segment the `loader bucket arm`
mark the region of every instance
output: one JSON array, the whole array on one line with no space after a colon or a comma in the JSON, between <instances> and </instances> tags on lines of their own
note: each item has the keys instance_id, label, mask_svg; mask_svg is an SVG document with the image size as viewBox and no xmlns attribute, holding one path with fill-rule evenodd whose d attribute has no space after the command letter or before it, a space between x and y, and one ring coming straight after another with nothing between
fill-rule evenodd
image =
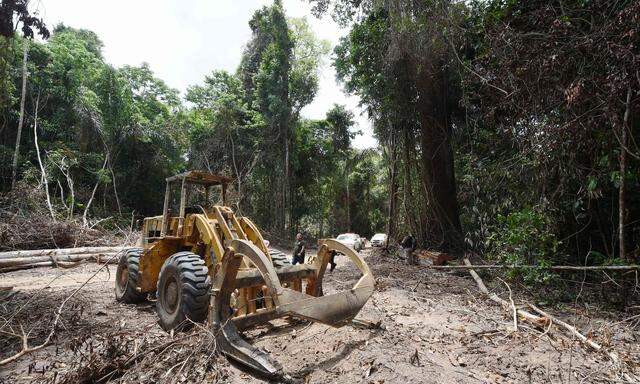
<instances>
[{"instance_id":1,"label":"loader bucket arm","mask_svg":"<svg viewBox=\"0 0 640 384\"><path fill-rule=\"evenodd\" d=\"M235 289L236 277L243 257L247 257L260 272L274 305L272 309L259 314L250 315L256 317L260 316L267 320L285 316L295 316L337 327L343 326L351 321L365 304L373 293L375 281L367 265L360 255L353 250L334 240L323 240L314 264L315 274L310 280L305 293L282 286L276 270L266 255L250 241L237 239L232 241L222 260L221 267L214 279L210 309L210 319L219 348L224 354L259 373L273 379L282 377L282 367L267 354L246 342L238 333L231 304L231 296ZM322 296L322 288L321 281L332 250L342 253L350 258L363 274L359 281L349 290Z\"/></svg>"}]
</instances>

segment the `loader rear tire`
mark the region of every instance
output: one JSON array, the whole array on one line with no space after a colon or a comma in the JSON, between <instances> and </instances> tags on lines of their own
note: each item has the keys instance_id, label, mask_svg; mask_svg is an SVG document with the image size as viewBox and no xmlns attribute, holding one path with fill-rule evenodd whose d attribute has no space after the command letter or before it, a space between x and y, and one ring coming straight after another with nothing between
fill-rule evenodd
<instances>
[{"instance_id":1,"label":"loader rear tire","mask_svg":"<svg viewBox=\"0 0 640 384\"><path fill-rule=\"evenodd\" d=\"M157 297L156 308L159 318L159 323L165 331L189 329L193 324L192 322L201 322L206 319L208 312L211 282L204 260L192 252L178 252L167 259L162 266L157 283Z\"/></svg>"},{"instance_id":2,"label":"loader rear tire","mask_svg":"<svg viewBox=\"0 0 640 384\"><path fill-rule=\"evenodd\" d=\"M147 293L139 293L136 288L138 282L139 264L139 260L143 250L139 248L133 248L125 251L125 253L120 257L116 273L115 284L115 292L117 301L129 304L138 303L145 301L147 297Z\"/></svg>"}]
</instances>

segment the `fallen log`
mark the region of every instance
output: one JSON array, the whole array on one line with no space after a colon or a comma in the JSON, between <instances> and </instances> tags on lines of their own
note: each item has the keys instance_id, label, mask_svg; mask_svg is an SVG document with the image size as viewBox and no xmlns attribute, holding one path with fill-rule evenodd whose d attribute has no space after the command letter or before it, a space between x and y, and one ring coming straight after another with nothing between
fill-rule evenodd
<instances>
[{"instance_id":1,"label":"fallen log","mask_svg":"<svg viewBox=\"0 0 640 384\"><path fill-rule=\"evenodd\" d=\"M597 351L601 351L608 355L614 364L619 365L619 359L616 353L603 350L602 346L590 339L583 335L574 327L565 322L554 317L532 304L528 304L530 308L541 315L547 318L553 323L557 324L561 326L567 330L576 337L582 342L588 345L592 348Z\"/></svg>"},{"instance_id":2,"label":"fallen log","mask_svg":"<svg viewBox=\"0 0 640 384\"><path fill-rule=\"evenodd\" d=\"M86 254L109 253L115 253L131 247L117 246L113 247L88 247L72 248L52 249L30 250L11 251L5 252L0 252L0 260L15 258L56 255L57 256L63 255Z\"/></svg>"},{"instance_id":3,"label":"fallen log","mask_svg":"<svg viewBox=\"0 0 640 384\"><path fill-rule=\"evenodd\" d=\"M502 299L496 294L489 291L480 277L474 270L472 265L467 257L465 257L464 260L465 265L467 266L472 277L475 281L480 291L493 301L501 305L507 311L511 312L512 308L510 304L506 301ZM542 318L531 313L520 309L516 309L516 313L520 316L525 320L529 322L538 327L543 327L547 325L549 321L548 319Z\"/></svg>"},{"instance_id":4,"label":"fallen log","mask_svg":"<svg viewBox=\"0 0 640 384\"><path fill-rule=\"evenodd\" d=\"M616 368L622 368L617 353L605 350L597 343L583 335L574 327L550 315L531 304L528 304L532 309L544 317L540 317L523 310L517 308L517 313L521 315L524 319L537 325L544 323L551 325L554 323L563 327L582 342L599 352L603 352L612 362ZM509 304L494 293L489 292L489 291L480 277L475 271L473 266L467 257L464 257L464 262L472 277L476 282L481 292L483 293L493 301L500 304L503 308L510 312ZM633 382L627 373L623 373L624 377L631 382Z\"/></svg>"},{"instance_id":5,"label":"fallen log","mask_svg":"<svg viewBox=\"0 0 640 384\"><path fill-rule=\"evenodd\" d=\"M66 269L76 267L88 261L92 261L92 257L78 261L74 262L54 262L52 261L23 264L14 266L0 268L0 273L10 272L15 271L35 268L42 267L57 267ZM106 257L99 259L93 259L99 264L118 264L118 258L111 258Z\"/></svg>"},{"instance_id":6,"label":"fallen log","mask_svg":"<svg viewBox=\"0 0 640 384\"><path fill-rule=\"evenodd\" d=\"M6 259L0 259L0 268L16 266L27 264L31 264L54 261L55 262L75 262L87 259L94 259L107 257L108 258L116 254L115 252L113 253L94 253L82 254L60 255L37 256Z\"/></svg>"},{"instance_id":7,"label":"fallen log","mask_svg":"<svg viewBox=\"0 0 640 384\"><path fill-rule=\"evenodd\" d=\"M536 269L577 271L595 270L596 271L600 270L613 271L618 270L622 271L633 270L640 270L640 265L615 265L593 266L549 266L523 265L447 265L449 266L441 265L426 265L426 269L451 270L459 269L463 270L480 269L515 269L519 268L528 269Z\"/></svg>"}]
</instances>

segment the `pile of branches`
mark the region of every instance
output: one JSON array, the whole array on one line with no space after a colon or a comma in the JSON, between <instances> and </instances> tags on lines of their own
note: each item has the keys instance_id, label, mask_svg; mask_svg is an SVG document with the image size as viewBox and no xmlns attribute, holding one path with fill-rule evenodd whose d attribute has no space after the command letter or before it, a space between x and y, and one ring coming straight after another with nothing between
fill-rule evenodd
<instances>
[{"instance_id":1,"label":"pile of branches","mask_svg":"<svg viewBox=\"0 0 640 384\"><path fill-rule=\"evenodd\" d=\"M71 294L67 291L52 291L46 287L36 291L22 292L0 297L0 361L12 362L46 346L55 345L55 356L49 353L45 357L32 360L28 370L34 382L64 384L119 382L173 382L225 382L228 377L226 360L218 353L214 337L205 326L198 324L188 333L154 335L147 327L130 327L125 321L113 325L113 319L105 318L104 322L97 323L91 309L93 299L88 295L84 295L81 286ZM0 383L4 379L0 373Z\"/></svg>"},{"instance_id":2,"label":"pile of branches","mask_svg":"<svg viewBox=\"0 0 640 384\"><path fill-rule=\"evenodd\" d=\"M96 227L92 228L85 225L76 218L52 218L51 214L44 203L46 198L42 190L21 185L12 191L0 196L0 251L28 249L67 248L73 247L109 245L117 243L115 234L110 231Z\"/></svg>"},{"instance_id":3,"label":"pile of branches","mask_svg":"<svg viewBox=\"0 0 640 384\"><path fill-rule=\"evenodd\" d=\"M226 364L216 350L215 340L208 330L197 327L187 334L179 334L167 341L150 340L125 330L118 332L73 339L70 343L74 354L73 362L68 368L43 382L61 384L102 383L107 382L153 382L158 383L173 382L224 382L229 374L219 366Z\"/></svg>"},{"instance_id":4,"label":"pile of branches","mask_svg":"<svg viewBox=\"0 0 640 384\"><path fill-rule=\"evenodd\" d=\"M0 295L0 361L15 355L26 349L45 344L49 341L56 342L58 337L55 331L61 328L67 328L77 330L90 329L90 325L85 316L92 300L82 295L76 295L67 301L63 311L58 315L57 311L61 302L68 296L66 292L46 292L42 289L37 291L29 292L9 291Z\"/></svg>"}]
</instances>

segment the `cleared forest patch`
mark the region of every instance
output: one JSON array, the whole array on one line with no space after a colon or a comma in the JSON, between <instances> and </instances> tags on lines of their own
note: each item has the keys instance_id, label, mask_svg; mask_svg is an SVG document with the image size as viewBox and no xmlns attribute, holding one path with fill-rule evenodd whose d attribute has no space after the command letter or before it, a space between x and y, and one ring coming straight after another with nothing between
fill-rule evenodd
<instances>
[{"instance_id":1,"label":"cleared forest patch","mask_svg":"<svg viewBox=\"0 0 640 384\"><path fill-rule=\"evenodd\" d=\"M556 329L546 332L522 322L515 333L511 316L479 293L473 279L465 272L449 273L407 266L396 259L371 251L366 258L377 279L376 291L358 317L380 325L371 329L350 326L339 329L296 321L278 321L247 332L245 337L270 352L296 381L316 383L347 382L388 383L419 382L592 382L599 383L624 382L621 372L605 355L593 351ZM167 334L158 327L153 303L132 306L116 303L113 294L114 267L109 266L96 273L100 266L88 264L69 270L46 268L13 272L3 276L3 285L13 286L15 294L0 301L2 331L20 334L20 324L28 336L29 346L40 344L48 333L60 303L90 277L96 275L65 306L52 344L3 367L0 382L13 383L39 382L64 383L111 382L197 382L201 381L243 383L261 381L243 372L218 355L207 327L197 327L188 333ZM636 316L601 313L594 308L560 311L546 308L602 345L617 352L631 378L640 374L640 333ZM338 268L324 280L328 291L351 286L359 274L341 257L337 257ZM14 354L22 348L19 338L3 334L0 346L1 359ZM496 284L495 290L488 281L491 290L508 299L506 287Z\"/></svg>"}]
</instances>

